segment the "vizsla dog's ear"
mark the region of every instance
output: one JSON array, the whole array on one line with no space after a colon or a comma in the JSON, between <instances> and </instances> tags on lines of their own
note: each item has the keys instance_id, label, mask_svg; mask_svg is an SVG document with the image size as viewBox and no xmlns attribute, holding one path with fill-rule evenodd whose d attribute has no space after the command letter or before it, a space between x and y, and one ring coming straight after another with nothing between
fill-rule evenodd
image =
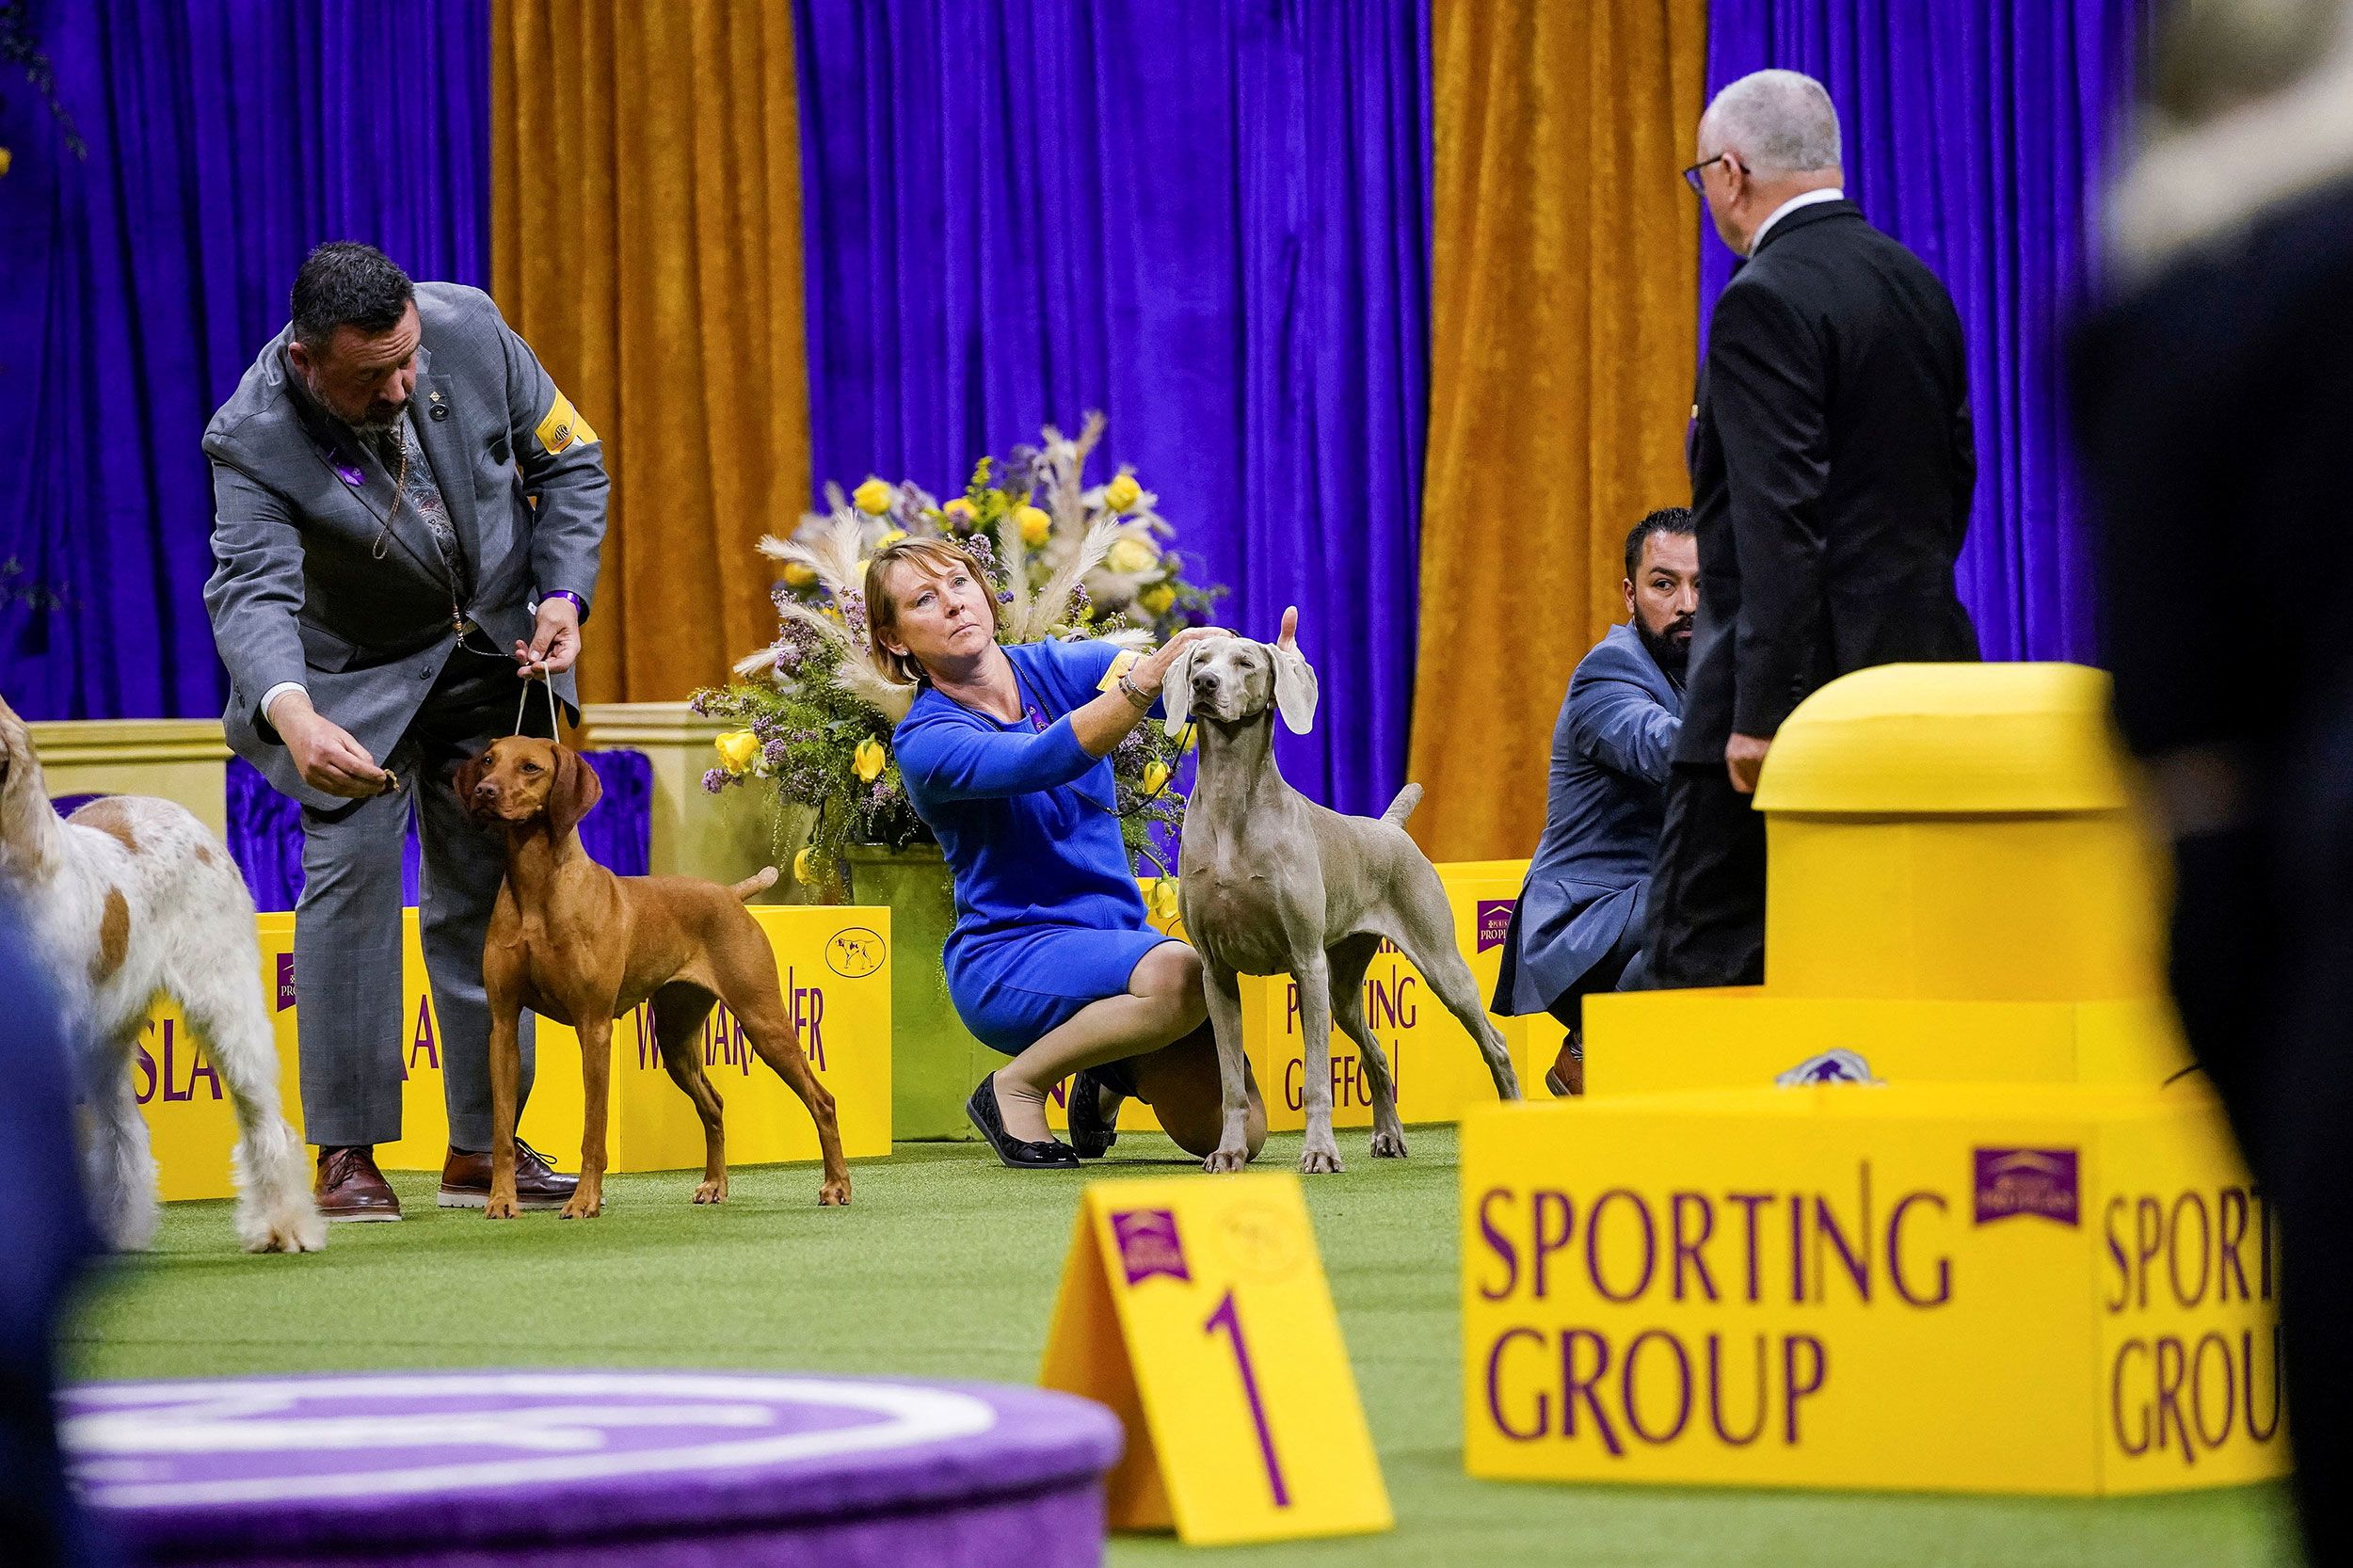
<instances>
[{"instance_id":1,"label":"vizsla dog's ear","mask_svg":"<svg viewBox=\"0 0 2353 1568\"><path fill-rule=\"evenodd\" d=\"M556 772L547 798L546 810L552 837L559 841L570 834L589 809L600 800L602 791L600 780L579 753L559 744L553 747L556 754Z\"/></svg>"},{"instance_id":2,"label":"vizsla dog's ear","mask_svg":"<svg viewBox=\"0 0 2353 1568\"><path fill-rule=\"evenodd\" d=\"M483 752L463 763L456 777L454 788L459 806L470 817L475 814L474 792L490 761L490 750L487 747Z\"/></svg>"},{"instance_id":3,"label":"vizsla dog's ear","mask_svg":"<svg viewBox=\"0 0 2353 1568\"><path fill-rule=\"evenodd\" d=\"M1309 733L1319 699L1319 684L1315 670L1292 644L1266 645L1273 663L1275 706L1284 725L1295 734Z\"/></svg>"},{"instance_id":4,"label":"vizsla dog's ear","mask_svg":"<svg viewBox=\"0 0 2353 1568\"><path fill-rule=\"evenodd\" d=\"M1160 689L1160 697L1164 712L1164 729L1170 735L1176 735L1188 721L1192 697L1191 666L1195 653L1203 644L1192 643L1178 650L1165 673Z\"/></svg>"}]
</instances>

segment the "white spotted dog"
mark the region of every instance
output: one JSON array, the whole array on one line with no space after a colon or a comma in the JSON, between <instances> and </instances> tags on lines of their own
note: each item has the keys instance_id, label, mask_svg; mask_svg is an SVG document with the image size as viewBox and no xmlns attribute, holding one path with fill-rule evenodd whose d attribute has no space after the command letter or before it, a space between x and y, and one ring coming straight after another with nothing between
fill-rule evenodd
<instances>
[{"instance_id":1,"label":"white spotted dog","mask_svg":"<svg viewBox=\"0 0 2353 1568\"><path fill-rule=\"evenodd\" d=\"M140 796L104 796L61 821L53 809L25 724L0 699L0 891L14 895L38 954L56 991L79 1055L74 1066L85 1104L85 1162L94 1216L115 1248L134 1252L152 1243L158 1219L157 1172L132 1083L131 1066L152 998L162 992L180 1003L232 1100L241 1131L234 1160L238 1237L248 1252L320 1250L326 1228L312 1201L300 1144L281 1113L278 1086L279 1061L263 989L251 897L225 847L193 814L174 803Z\"/></svg>"}]
</instances>

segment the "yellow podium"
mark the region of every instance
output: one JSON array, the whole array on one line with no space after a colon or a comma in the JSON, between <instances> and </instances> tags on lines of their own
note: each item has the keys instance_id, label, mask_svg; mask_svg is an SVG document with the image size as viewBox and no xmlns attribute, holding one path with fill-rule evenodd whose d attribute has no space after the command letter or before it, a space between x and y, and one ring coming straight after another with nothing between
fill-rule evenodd
<instances>
[{"instance_id":1,"label":"yellow podium","mask_svg":"<svg viewBox=\"0 0 2353 1568\"><path fill-rule=\"evenodd\" d=\"M2091 668L2059 664L1889 665L1844 677L1809 697L1777 735L1755 801L1768 819L1767 981L1762 987L1604 995L1586 1001L1587 1087L1593 1096L1863 1076L1886 1080L2160 1083L2189 1062L2160 976L2163 869L2107 722L2108 677Z\"/></svg>"},{"instance_id":2,"label":"yellow podium","mask_svg":"<svg viewBox=\"0 0 2353 1568\"><path fill-rule=\"evenodd\" d=\"M2188 1080L2169 1089L1959 1085L1724 1090L1486 1109L1466 1119L1461 1151L1465 1464L1477 1477L2093 1495L2224 1485L2277 1476L2289 1467L2281 1393L2276 1230L2203 1084Z\"/></svg>"}]
</instances>

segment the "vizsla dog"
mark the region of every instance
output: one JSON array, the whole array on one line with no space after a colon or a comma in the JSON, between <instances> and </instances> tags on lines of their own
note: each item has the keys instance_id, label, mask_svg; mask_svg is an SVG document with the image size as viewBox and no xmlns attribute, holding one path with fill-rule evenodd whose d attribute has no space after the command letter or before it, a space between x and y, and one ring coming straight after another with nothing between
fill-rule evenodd
<instances>
[{"instance_id":1,"label":"vizsla dog","mask_svg":"<svg viewBox=\"0 0 2353 1568\"><path fill-rule=\"evenodd\" d=\"M1400 947L1479 1047L1501 1099L1520 1098L1515 1072L1455 940L1450 904L1434 868L1400 825L1421 798L1419 786L1408 784L1379 821L1342 815L1298 795L1281 777L1271 749L1275 714L1296 734L1309 731L1318 697L1314 670L1295 647L1296 610L1290 610L1275 646L1235 637L1190 646L1163 678L1163 700L1172 734L1191 716L1199 724L1199 774L1183 817L1178 899L1185 929L1200 953L1221 1070L1225 1120L1220 1146L1204 1162L1208 1171L1239 1171L1247 1160L1243 1038L1237 976L1288 973L1296 979L1305 1062L1305 1138L1300 1167L1310 1174L1342 1169L1332 1129L1330 1032L1334 1020L1356 1046L1372 1097L1374 1158L1402 1158L1406 1152L1389 1065L1365 1017L1361 985L1384 938Z\"/></svg>"},{"instance_id":2,"label":"vizsla dog","mask_svg":"<svg viewBox=\"0 0 2353 1568\"><path fill-rule=\"evenodd\" d=\"M600 1215L606 1149L611 1021L650 999L657 1043L666 1070L695 1104L705 1130L707 1161L694 1203L719 1203L727 1196L721 1098L702 1071L699 1031L716 1000L736 1014L753 1048L802 1099L814 1120L824 1162L820 1205L847 1205L851 1192L831 1095L815 1078L785 1013L774 954L742 901L775 882L774 867L730 888L689 877L618 877L587 857L576 825L602 792L597 777L575 751L551 741L520 736L499 741L459 771L459 797L477 819L504 828L507 871L487 938L483 968L489 1011L494 1132L488 1219L516 1217L515 1137L520 1068L519 1016L523 1007L576 1029L584 1053L585 1127L578 1189L562 1212L567 1219Z\"/></svg>"}]
</instances>

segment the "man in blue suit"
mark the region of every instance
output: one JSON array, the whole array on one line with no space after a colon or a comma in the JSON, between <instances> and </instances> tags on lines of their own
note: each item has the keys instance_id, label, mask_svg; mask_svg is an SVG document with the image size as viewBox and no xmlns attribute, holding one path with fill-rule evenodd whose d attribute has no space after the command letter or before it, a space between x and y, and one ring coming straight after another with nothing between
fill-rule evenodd
<instances>
[{"instance_id":1,"label":"man in blue suit","mask_svg":"<svg viewBox=\"0 0 2353 1568\"><path fill-rule=\"evenodd\" d=\"M1545 828L1507 932L1493 1010L1510 1016L1549 1011L1568 1031L1545 1083L1557 1096L1582 1094L1581 998L1593 992L1640 986L1649 882L1664 820L1664 789L1682 720L1683 684L1698 597L1699 567L1691 513L1666 507L1643 517L1627 536L1622 588L1630 620L1611 628L1576 669L1555 728Z\"/></svg>"}]
</instances>

